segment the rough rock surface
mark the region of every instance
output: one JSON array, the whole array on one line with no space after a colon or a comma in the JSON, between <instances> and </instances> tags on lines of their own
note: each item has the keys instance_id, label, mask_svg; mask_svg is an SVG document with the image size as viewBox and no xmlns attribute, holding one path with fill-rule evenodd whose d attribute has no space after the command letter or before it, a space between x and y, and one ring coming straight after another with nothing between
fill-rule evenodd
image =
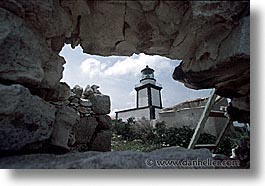
<instances>
[{"instance_id":1,"label":"rough rock surface","mask_svg":"<svg viewBox=\"0 0 265 186\"><path fill-rule=\"evenodd\" d=\"M80 98L81 98L81 97L83 93L83 88L78 85L75 85L72 90L73 93L76 94L77 97Z\"/></svg>"},{"instance_id":2,"label":"rough rock surface","mask_svg":"<svg viewBox=\"0 0 265 186\"><path fill-rule=\"evenodd\" d=\"M157 54L168 57L172 59L181 59L182 63L176 68L173 77L176 80L182 82L188 87L195 89L216 88L219 95L231 98L249 96L249 71L250 67L249 32L249 2L237 1L238 2L204 1L107 1L94 1L86 4L86 13L83 12L85 6L79 9L74 9L76 15L79 10L79 20L75 37L78 40L85 52L92 54L103 55L129 55L142 52L149 54Z\"/></svg>"},{"instance_id":3,"label":"rough rock surface","mask_svg":"<svg viewBox=\"0 0 265 186\"><path fill-rule=\"evenodd\" d=\"M92 95L90 99L92 103L92 108L93 112L95 112L97 114L109 114L110 112L110 97L106 95L97 95L97 94L93 96Z\"/></svg>"},{"instance_id":4,"label":"rough rock surface","mask_svg":"<svg viewBox=\"0 0 265 186\"><path fill-rule=\"evenodd\" d=\"M4 84L9 83L19 83L31 89L36 95L41 95L43 89L48 90L46 89L52 90L55 86L59 84L60 79L62 78L63 66L65 62L63 58L59 56L50 49L46 39L41 36L42 32L38 32L30 27L26 21L6 10L0 8L1 20L0 28L2 35L0 39L0 60L2 61L0 65L0 81ZM0 5L8 2L0 2Z\"/></svg>"},{"instance_id":5,"label":"rough rock surface","mask_svg":"<svg viewBox=\"0 0 265 186\"><path fill-rule=\"evenodd\" d=\"M177 147L171 147L147 153L139 152L127 151L105 152L95 152L93 151L81 153L70 153L63 155L39 154L28 155L9 157L0 158L0 168L22 169L39 168L46 169L50 168L59 169L103 169L129 169L152 168L180 168L178 167L161 167L156 165L155 160L203 160L212 159L212 155L210 151L205 149L193 150L187 150L183 148ZM205 168L214 168L212 167L202 167ZM190 167L193 168L200 168L198 167ZM184 166L183 168L188 168Z\"/></svg>"},{"instance_id":6,"label":"rough rock surface","mask_svg":"<svg viewBox=\"0 0 265 186\"><path fill-rule=\"evenodd\" d=\"M110 116L106 115L100 115L95 117L97 118L96 119L98 123L98 129L103 130L110 129L111 127L111 123L112 121Z\"/></svg>"},{"instance_id":7,"label":"rough rock surface","mask_svg":"<svg viewBox=\"0 0 265 186\"><path fill-rule=\"evenodd\" d=\"M10 86L0 85L0 126L0 151L17 151L23 148L25 145L36 142L40 142L47 139L51 136L55 119L55 112L56 110L54 106L46 102L37 96L31 95L28 89L20 85L12 85Z\"/></svg>"},{"instance_id":8,"label":"rough rock surface","mask_svg":"<svg viewBox=\"0 0 265 186\"><path fill-rule=\"evenodd\" d=\"M67 100L70 96L70 89L69 85L64 82L60 82L52 89L41 89L35 90L34 88L33 92L34 92L47 101L55 101L53 102L63 101Z\"/></svg>"},{"instance_id":9,"label":"rough rock surface","mask_svg":"<svg viewBox=\"0 0 265 186\"><path fill-rule=\"evenodd\" d=\"M74 127L74 131L76 138L76 143L79 144L86 144L90 142L90 140L92 137L98 124L95 118L93 117L84 117L82 118L81 118L79 123Z\"/></svg>"},{"instance_id":10,"label":"rough rock surface","mask_svg":"<svg viewBox=\"0 0 265 186\"><path fill-rule=\"evenodd\" d=\"M112 132L109 130L103 130L105 131L98 132L97 135L92 143L90 150L95 151L111 151L111 144Z\"/></svg>"},{"instance_id":11,"label":"rough rock surface","mask_svg":"<svg viewBox=\"0 0 265 186\"><path fill-rule=\"evenodd\" d=\"M1 59L0 68L0 78L1 82L13 82L20 83L26 85L36 86L40 84L44 76L44 71L42 67L42 64L44 60L38 53L43 53L46 47L41 41L44 41L38 38L35 33L26 26L24 20L21 19L13 15L9 12L1 8L0 9L0 28L1 32L0 45L0 61ZM33 54L32 51L36 51Z\"/></svg>"},{"instance_id":12,"label":"rough rock surface","mask_svg":"<svg viewBox=\"0 0 265 186\"><path fill-rule=\"evenodd\" d=\"M1 29L4 33L1 39L1 65L0 81L10 81L33 87L39 86L51 89L57 85L62 75L62 66L64 62L57 54L63 46L63 43L71 43L73 48L80 43L85 53L101 55L130 55L134 53L158 54L173 59L181 59L182 63L177 67L173 75L174 79L183 83L187 86L195 89L216 88L219 95L231 98L249 97L249 69L250 65L249 40L249 2L243 1L232 2L228 1L111 1L88 1L83 0L75 1L62 0L32 1L5 0L0 2L1 12ZM16 68L11 71L11 63Z\"/></svg>"},{"instance_id":13,"label":"rough rock surface","mask_svg":"<svg viewBox=\"0 0 265 186\"><path fill-rule=\"evenodd\" d=\"M55 123L54 125L52 134L51 139L51 143L56 146L62 147L68 149L68 144L70 133L72 130L73 126L77 124L78 120L80 119L79 116L76 111L72 108L68 106L65 106L57 108L56 115Z\"/></svg>"},{"instance_id":14,"label":"rough rock surface","mask_svg":"<svg viewBox=\"0 0 265 186\"><path fill-rule=\"evenodd\" d=\"M18 17L22 18L32 27L37 30L42 31L41 34L46 38L52 38L61 35L69 36L71 33L71 18L69 14L61 8L60 4L58 0L48 0L44 1L40 0L22 0L24 1L18 0L6 0L0 2L0 6L9 11Z\"/></svg>"},{"instance_id":15,"label":"rough rock surface","mask_svg":"<svg viewBox=\"0 0 265 186\"><path fill-rule=\"evenodd\" d=\"M100 93L98 85L87 85L83 93L83 89L79 85L75 85L70 94L69 101L68 105L74 109L78 113L80 117L80 121L74 126L70 136L69 140L75 142L70 142L71 150L79 151L82 152L90 150L99 151L111 151L111 140L112 134L110 130L111 126L111 118L106 115L110 108L110 101L109 96L104 95ZM98 97L103 99L98 100ZM109 98L105 100L104 98Z\"/></svg>"}]
</instances>

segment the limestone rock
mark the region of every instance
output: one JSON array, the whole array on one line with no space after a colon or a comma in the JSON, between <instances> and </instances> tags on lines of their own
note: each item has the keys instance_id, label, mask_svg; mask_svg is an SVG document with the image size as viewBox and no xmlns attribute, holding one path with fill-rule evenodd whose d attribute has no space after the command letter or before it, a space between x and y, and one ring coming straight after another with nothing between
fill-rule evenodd
<instances>
[{"instance_id":1,"label":"limestone rock","mask_svg":"<svg viewBox=\"0 0 265 186\"><path fill-rule=\"evenodd\" d=\"M95 94L101 94L99 90L97 89L101 88L97 85L92 85L91 88Z\"/></svg>"},{"instance_id":2,"label":"limestone rock","mask_svg":"<svg viewBox=\"0 0 265 186\"><path fill-rule=\"evenodd\" d=\"M0 142L0 151L17 151L22 149L25 145L30 144L36 142L40 142L49 138L50 138L53 128L55 117L55 112L56 110L54 106L46 102L37 96L31 95L28 89L20 85L12 85L10 86L0 85L0 95L1 93L0 102Z\"/></svg>"},{"instance_id":3,"label":"limestone rock","mask_svg":"<svg viewBox=\"0 0 265 186\"><path fill-rule=\"evenodd\" d=\"M80 119L76 111L70 107L66 106L61 107L57 108L55 123L53 129L51 140L51 142L53 145L68 149L68 141L70 137L70 132L72 131L72 127L76 124L79 119Z\"/></svg>"},{"instance_id":4,"label":"limestone rock","mask_svg":"<svg viewBox=\"0 0 265 186\"><path fill-rule=\"evenodd\" d=\"M39 87L46 89L52 89L60 83L58 82L62 79L63 73L63 66L65 63L65 59L57 55L50 51L50 53L51 57L49 58L47 62L43 63L44 77L41 83L41 86Z\"/></svg>"},{"instance_id":5,"label":"limestone rock","mask_svg":"<svg viewBox=\"0 0 265 186\"><path fill-rule=\"evenodd\" d=\"M191 3L192 13L192 19L188 22L197 23L190 25L186 24L190 31L175 43L173 44L172 51L175 55L182 59L183 61L175 70L173 74L173 78L178 81L182 82L188 87L195 89L217 88L217 94L226 97L243 97L249 95L250 76L249 31L249 3L239 2L234 4L230 2L211 2L195 1ZM200 29L196 29L196 27L201 27Z\"/></svg>"},{"instance_id":6,"label":"limestone rock","mask_svg":"<svg viewBox=\"0 0 265 186\"><path fill-rule=\"evenodd\" d=\"M62 77L63 65L65 62L63 58L54 53L49 49L45 38L41 37L40 33L28 26L28 24L22 19L5 10L0 8L1 20L0 29L4 33L0 40L0 60L2 61L0 71L0 81L8 83L19 83L34 91L35 94L40 95L42 90L38 91L37 89L47 89L52 90L59 82Z\"/></svg>"},{"instance_id":7,"label":"limestone rock","mask_svg":"<svg viewBox=\"0 0 265 186\"><path fill-rule=\"evenodd\" d=\"M100 115L109 114L110 112L110 97L106 95L99 95L97 94L92 96L91 95L90 99L92 103L92 108L93 112L95 112L97 114L102 114Z\"/></svg>"},{"instance_id":8,"label":"limestone rock","mask_svg":"<svg viewBox=\"0 0 265 186\"><path fill-rule=\"evenodd\" d=\"M240 97L249 96L249 67L250 69L249 30L249 2L237 1L239 2L203 1L125 1L121 2L105 1L88 3L89 14L81 15L79 36L82 44L81 45L85 52L92 54L103 55L131 55L134 53L159 54L174 59L181 59L182 63L176 69L173 75L174 79L183 83L189 88L198 89L216 88L219 95L227 97ZM101 33L96 31L101 29Z\"/></svg>"},{"instance_id":9,"label":"limestone rock","mask_svg":"<svg viewBox=\"0 0 265 186\"><path fill-rule=\"evenodd\" d=\"M75 125L74 129L74 133L76 137L76 143L79 144L85 144L89 143L92 136L93 135L98 124L95 118L93 117L82 117L79 122Z\"/></svg>"},{"instance_id":10,"label":"limestone rock","mask_svg":"<svg viewBox=\"0 0 265 186\"><path fill-rule=\"evenodd\" d=\"M110 151L111 149L111 144L112 132L109 130L104 130L106 131L102 131L98 133L97 134L97 135L93 142L92 141L91 149L89 150L96 151L102 151L100 152Z\"/></svg>"},{"instance_id":11,"label":"limestone rock","mask_svg":"<svg viewBox=\"0 0 265 186\"><path fill-rule=\"evenodd\" d=\"M94 92L92 88L91 89L90 85L87 85L83 93L83 98L85 99L89 99L91 95L92 96L94 93Z\"/></svg>"},{"instance_id":12,"label":"limestone rock","mask_svg":"<svg viewBox=\"0 0 265 186\"><path fill-rule=\"evenodd\" d=\"M73 93L76 94L77 97L80 98L81 98L81 97L83 93L83 88L78 85L75 85L72 90Z\"/></svg>"},{"instance_id":13,"label":"limestone rock","mask_svg":"<svg viewBox=\"0 0 265 186\"><path fill-rule=\"evenodd\" d=\"M83 107L84 106L80 106L79 105L78 110L81 114L89 114L91 112L91 108Z\"/></svg>"},{"instance_id":14,"label":"limestone rock","mask_svg":"<svg viewBox=\"0 0 265 186\"><path fill-rule=\"evenodd\" d=\"M191 160L212 160L212 155L210 151L205 149L188 150L183 148L177 147L169 147L171 148L166 148L147 153L141 152L126 151L104 152L91 152L73 153L69 153L62 155L40 154L26 155L0 158L0 168L19 169L19 168L28 169L36 168L41 169L49 169L47 168L60 169L74 168L77 169L158 169L173 168L177 169L186 168L215 168L210 166L200 167L189 167L185 166L181 167L166 166L162 167L157 165L156 160L180 160L184 161Z\"/></svg>"},{"instance_id":15,"label":"limestone rock","mask_svg":"<svg viewBox=\"0 0 265 186\"><path fill-rule=\"evenodd\" d=\"M42 63L43 57L39 54L45 53L41 42L37 35L31 30L27 27L25 23L22 19L18 18L9 12L1 8L0 9L0 28L1 32L0 43L0 80L3 82L13 82L20 83L27 86L38 86L41 82L44 76L44 71L42 67Z\"/></svg>"},{"instance_id":16,"label":"limestone rock","mask_svg":"<svg viewBox=\"0 0 265 186\"><path fill-rule=\"evenodd\" d=\"M70 104L72 104L76 106L80 105L79 104L79 99L76 97L74 97L70 102Z\"/></svg>"},{"instance_id":17,"label":"limestone rock","mask_svg":"<svg viewBox=\"0 0 265 186\"><path fill-rule=\"evenodd\" d=\"M45 38L51 38L56 36L65 35L69 35L69 31L71 34L71 29L72 23L71 19L69 15L60 5L59 1L55 0L48 0L44 1L40 0L28 0L24 1L18 0L6 0L2 2L1 1L0 6L9 11L13 13L17 16L22 18L32 27L42 33Z\"/></svg>"},{"instance_id":18,"label":"limestone rock","mask_svg":"<svg viewBox=\"0 0 265 186\"><path fill-rule=\"evenodd\" d=\"M85 15L81 17L80 24L80 35L81 45L85 52L96 54L107 55L112 51L116 43L120 41L124 40L123 28L124 26L125 2L119 1L106 2L100 1L94 1L89 3L90 15Z\"/></svg>"},{"instance_id":19,"label":"limestone rock","mask_svg":"<svg viewBox=\"0 0 265 186\"><path fill-rule=\"evenodd\" d=\"M80 101L80 105L86 107L91 107L92 105L91 101L90 100L86 100L81 98Z\"/></svg>"},{"instance_id":20,"label":"limestone rock","mask_svg":"<svg viewBox=\"0 0 265 186\"><path fill-rule=\"evenodd\" d=\"M98 115L100 116L96 116L98 124L98 128L99 130L103 130L110 129L111 127L112 121L110 116L106 115Z\"/></svg>"},{"instance_id":21,"label":"limestone rock","mask_svg":"<svg viewBox=\"0 0 265 186\"><path fill-rule=\"evenodd\" d=\"M70 89L69 85L64 82L60 82L52 89L35 89L35 93L47 101L60 102L65 101L69 98L70 94Z\"/></svg>"}]
</instances>

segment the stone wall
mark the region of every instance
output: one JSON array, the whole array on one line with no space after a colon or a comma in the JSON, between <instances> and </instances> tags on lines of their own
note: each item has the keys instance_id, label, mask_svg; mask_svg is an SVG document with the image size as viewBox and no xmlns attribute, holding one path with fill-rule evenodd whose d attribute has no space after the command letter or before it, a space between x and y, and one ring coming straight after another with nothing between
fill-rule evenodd
<instances>
[{"instance_id":1,"label":"stone wall","mask_svg":"<svg viewBox=\"0 0 265 186\"><path fill-rule=\"evenodd\" d=\"M71 135L68 144L72 150L85 151L91 150L96 151L111 151L111 139L112 135L111 130L111 118L106 114L110 114L110 97L106 95L101 94L98 89L100 87L96 85L89 86L88 84L84 91L80 86L76 85L71 91L71 94L67 102L68 105L73 108L77 112L80 117L80 121L72 128Z\"/></svg>"}]
</instances>

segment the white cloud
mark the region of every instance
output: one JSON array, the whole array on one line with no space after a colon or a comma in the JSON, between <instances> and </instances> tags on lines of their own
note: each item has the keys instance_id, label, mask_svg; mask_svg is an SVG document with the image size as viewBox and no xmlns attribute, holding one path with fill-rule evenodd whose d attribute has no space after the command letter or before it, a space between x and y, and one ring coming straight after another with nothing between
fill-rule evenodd
<instances>
[{"instance_id":1,"label":"white cloud","mask_svg":"<svg viewBox=\"0 0 265 186\"><path fill-rule=\"evenodd\" d=\"M157 75L163 71L172 69L175 65L168 59L167 58L155 55L156 56L150 56L142 53L138 55L134 54L133 56L129 57L122 58L113 63L109 63L107 62L103 59L100 60L93 58L90 57L81 62L80 66L81 72L85 75L87 75L90 79L97 78L110 78L114 79L122 77L130 76L139 77L140 75L140 71L147 65L151 66L150 67L155 69L155 74Z\"/></svg>"},{"instance_id":2,"label":"white cloud","mask_svg":"<svg viewBox=\"0 0 265 186\"><path fill-rule=\"evenodd\" d=\"M100 61L93 58L88 58L82 62L80 66L81 70L82 73L85 74L89 75L90 79L91 78L95 77L100 74L102 70L107 66L103 64L102 65Z\"/></svg>"},{"instance_id":3,"label":"white cloud","mask_svg":"<svg viewBox=\"0 0 265 186\"><path fill-rule=\"evenodd\" d=\"M170 60L167 59L167 58L155 55L156 56L150 56L142 53L138 55L133 55L132 57L128 57L125 59L121 61L116 62L114 65L106 69L104 72L105 75L114 76L131 75L138 76L140 71L147 65L148 65L152 68L156 68L156 73L158 73L162 70L170 68L172 68L172 64L170 64Z\"/></svg>"}]
</instances>

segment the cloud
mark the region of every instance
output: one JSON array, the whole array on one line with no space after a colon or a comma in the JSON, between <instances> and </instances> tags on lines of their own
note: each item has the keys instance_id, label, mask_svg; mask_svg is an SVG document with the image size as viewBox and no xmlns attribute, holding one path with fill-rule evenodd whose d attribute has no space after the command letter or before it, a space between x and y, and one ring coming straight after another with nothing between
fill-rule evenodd
<instances>
[{"instance_id":1,"label":"cloud","mask_svg":"<svg viewBox=\"0 0 265 186\"><path fill-rule=\"evenodd\" d=\"M138 76L141 70L147 65L148 65L152 68L153 68L157 67L156 72L158 73L162 70L167 69L172 67L172 64L170 64L170 60L167 60L167 58L155 55L156 56L150 56L142 53L138 55L133 55L132 57L128 57L125 59L117 62L112 66L108 68L104 71L104 74L110 76L116 76L131 75Z\"/></svg>"},{"instance_id":2,"label":"cloud","mask_svg":"<svg viewBox=\"0 0 265 186\"><path fill-rule=\"evenodd\" d=\"M130 57L127 57L117 58L117 61L113 62L109 62L104 58L100 59L100 58L97 59L90 57L81 62L80 66L81 72L85 75L86 75L91 79L100 77L101 78L119 78L121 77L126 78L126 76L134 76L134 78L138 76L139 78L140 74L140 71L148 64L151 68L155 68L155 73L158 74L165 70L169 70L173 68L176 64L172 62L168 59L167 58L155 55L156 56L150 56L142 53L138 55L134 54L134 55Z\"/></svg>"},{"instance_id":3,"label":"cloud","mask_svg":"<svg viewBox=\"0 0 265 186\"><path fill-rule=\"evenodd\" d=\"M92 58L89 58L85 60L81 63L80 68L82 73L85 74L89 75L90 78L93 78L101 74L102 72L106 67L106 65L100 61L96 59Z\"/></svg>"}]
</instances>

